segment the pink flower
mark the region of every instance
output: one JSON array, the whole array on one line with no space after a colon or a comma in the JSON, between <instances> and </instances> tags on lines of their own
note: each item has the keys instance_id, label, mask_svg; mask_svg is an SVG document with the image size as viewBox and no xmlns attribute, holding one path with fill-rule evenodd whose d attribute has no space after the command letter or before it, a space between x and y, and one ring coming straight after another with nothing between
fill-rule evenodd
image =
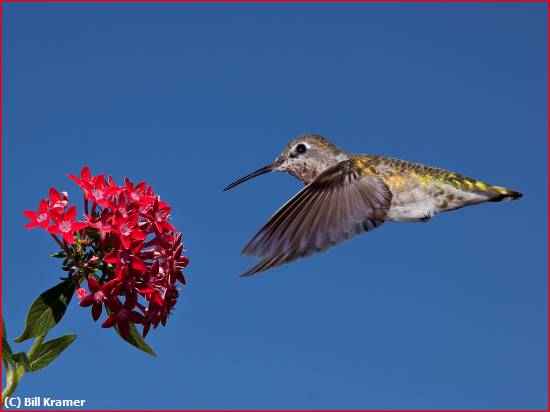
<instances>
[{"instance_id":1,"label":"pink flower","mask_svg":"<svg viewBox=\"0 0 550 412\"><path fill-rule=\"evenodd\" d=\"M99 283L92 275L88 279L88 287L91 293L84 297L83 298L80 303L80 306L85 307L92 306L92 316L95 322L101 316L103 304L108 299L110 290L115 285L112 283L107 283L102 286Z\"/></svg>"},{"instance_id":2,"label":"pink flower","mask_svg":"<svg viewBox=\"0 0 550 412\"><path fill-rule=\"evenodd\" d=\"M182 236L170 222L171 206L163 200L144 181L134 185L127 177L122 185L117 185L112 177L101 174L93 176L88 167L84 165L78 177L68 174L84 192L84 212L85 222L76 222L76 206L68 206L68 195L53 188L49 190L49 199L42 200L37 211L24 211L30 221L25 228L39 226L45 228L53 235L63 251L53 255L64 258L63 267L69 277L75 276L78 283L86 277L88 288L79 287L76 292L82 307L91 307L92 318L97 321L106 311L108 315L102 326L108 328L116 325L122 336L127 336L132 325L143 325L142 336L161 325L165 325L179 298L178 284L186 285L183 271L190 261L183 254ZM80 232L78 244L74 242L76 232ZM61 242L57 235L61 235L65 243Z\"/></svg>"},{"instance_id":3,"label":"pink flower","mask_svg":"<svg viewBox=\"0 0 550 412\"><path fill-rule=\"evenodd\" d=\"M79 299L81 299L87 296L87 290L81 287L76 290L76 294Z\"/></svg>"},{"instance_id":4,"label":"pink flower","mask_svg":"<svg viewBox=\"0 0 550 412\"><path fill-rule=\"evenodd\" d=\"M29 229L38 226L46 230L50 222L50 212L47 200L43 199L39 204L38 210L37 212L28 210L24 211L24 215L31 220L25 227L25 229Z\"/></svg>"},{"instance_id":5,"label":"pink flower","mask_svg":"<svg viewBox=\"0 0 550 412\"><path fill-rule=\"evenodd\" d=\"M71 174L68 174L69 177L79 185L81 189L86 190L92 183L92 177L89 168L86 166L84 166L81 171L80 176L81 177L77 177Z\"/></svg>"},{"instance_id":6,"label":"pink flower","mask_svg":"<svg viewBox=\"0 0 550 412\"><path fill-rule=\"evenodd\" d=\"M76 214L76 206L71 206L67 211L62 214L52 214L52 218L55 224L49 227L48 231L53 234L60 234L67 243L73 243L74 239L74 232L84 229L88 225L83 222L75 222Z\"/></svg>"},{"instance_id":7,"label":"pink flower","mask_svg":"<svg viewBox=\"0 0 550 412\"><path fill-rule=\"evenodd\" d=\"M60 213L64 211L68 204L68 196L67 192L63 192L60 194L56 189L52 187L49 192L50 201L49 206L53 212Z\"/></svg>"},{"instance_id":8,"label":"pink flower","mask_svg":"<svg viewBox=\"0 0 550 412\"><path fill-rule=\"evenodd\" d=\"M111 313L107 319L103 322L102 327L107 328L114 326L116 324L122 337L127 337L129 333L130 323L139 324L143 323L144 319L143 315L133 310L136 306L135 298L127 297L125 303L122 305L118 299L113 300L109 302L109 308Z\"/></svg>"},{"instance_id":9,"label":"pink flower","mask_svg":"<svg viewBox=\"0 0 550 412\"><path fill-rule=\"evenodd\" d=\"M112 232L112 226L111 222L113 217L107 212L106 212L94 218L88 215L84 214L87 224L90 228L97 229L102 240L105 239L107 233Z\"/></svg>"},{"instance_id":10,"label":"pink flower","mask_svg":"<svg viewBox=\"0 0 550 412\"><path fill-rule=\"evenodd\" d=\"M139 216L138 214L134 214L125 218L119 213L115 213L114 219L113 232L117 234L123 246L128 249L132 241L137 240L143 240L146 238L146 234L138 228L138 222Z\"/></svg>"},{"instance_id":11,"label":"pink flower","mask_svg":"<svg viewBox=\"0 0 550 412\"><path fill-rule=\"evenodd\" d=\"M170 214L171 208L167 203L162 201L157 197L152 204L152 206L149 210L144 216L153 224L157 232L161 233L165 231L175 231L175 229L167 220Z\"/></svg>"}]
</instances>

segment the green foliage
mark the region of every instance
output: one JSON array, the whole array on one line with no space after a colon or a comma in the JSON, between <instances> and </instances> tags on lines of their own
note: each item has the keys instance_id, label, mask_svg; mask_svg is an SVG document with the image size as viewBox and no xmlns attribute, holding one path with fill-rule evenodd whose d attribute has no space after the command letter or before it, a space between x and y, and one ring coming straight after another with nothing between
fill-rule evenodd
<instances>
[{"instance_id":1,"label":"green foliage","mask_svg":"<svg viewBox=\"0 0 550 412\"><path fill-rule=\"evenodd\" d=\"M20 352L12 355L12 358L14 362L18 365L22 366L24 368L25 372L30 372L31 370L31 365L26 353L24 352Z\"/></svg>"},{"instance_id":2,"label":"green foliage","mask_svg":"<svg viewBox=\"0 0 550 412\"><path fill-rule=\"evenodd\" d=\"M138 331L134 324L130 324L130 331L127 337L123 339L132 345L141 350L153 356L156 356L156 354L152 348L147 344L141 335ZM118 334L122 337L119 330L115 324L115 329Z\"/></svg>"},{"instance_id":3,"label":"green foliage","mask_svg":"<svg viewBox=\"0 0 550 412\"><path fill-rule=\"evenodd\" d=\"M63 316L72 297L76 289L75 283L73 279L68 279L42 293L33 303L30 308L27 315L25 328L21 336L14 340L17 342L21 342L27 339L39 336L44 335L60 321Z\"/></svg>"},{"instance_id":4,"label":"green foliage","mask_svg":"<svg viewBox=\"0 0 550 412\"><path fill-rule=\"evenodd\" d=\"M76 339L76 335L70 334L46 342L39 345L33 353L29 354L30 368L30 372L34 372L43 368L51 363L55 359Z\"/></svg>"},{"instance_id":5,"label":"green foliage","mask_svg":"<svg viewBox=\"0 0 550 412\"><path fill-rule=\"evenodd\" d=\"M6 369L13 367L14 367L13 352L8 342L7 338L7 334L4 322L2 317L2 358L3 364Z\"/></svg>"}]
</instances>

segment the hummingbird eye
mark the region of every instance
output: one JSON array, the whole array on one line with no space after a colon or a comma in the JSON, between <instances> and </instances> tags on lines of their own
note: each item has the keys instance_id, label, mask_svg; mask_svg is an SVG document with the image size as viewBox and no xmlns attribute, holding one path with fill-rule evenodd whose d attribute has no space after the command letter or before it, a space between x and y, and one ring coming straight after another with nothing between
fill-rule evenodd
<instances>
[{"instance_id":1,"label":"hummingbird eye","mask_svg":"<svg viewBox=\"0 0 550 412\"><path fill-rule=\"evenodd\" d=\"M295 150L296 150L297 153L302 154L306 152L307 148L304 144L301 143L297 145Z\"/></svg>"}]
</instances>

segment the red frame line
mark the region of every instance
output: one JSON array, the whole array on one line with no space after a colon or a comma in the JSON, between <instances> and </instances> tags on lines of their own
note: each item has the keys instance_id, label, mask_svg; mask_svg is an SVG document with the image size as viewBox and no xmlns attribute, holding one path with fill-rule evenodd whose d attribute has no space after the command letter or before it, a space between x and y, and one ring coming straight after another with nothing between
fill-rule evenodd
<instances>
[{"instance_id":1,"label":"red frame line","mask_svg":"<svg viewBox=\"0 0 550 412\"><path fill-rule=\"evenodd\" d=\"M3 43L3 3L372 3L477 3L549 3L550 0L433 0L349 0L340 1L332 0L237 0L161 0L157 1L151 0L80 0L0 0L0 97L2 93L3 80L2 75L2 58L1 47ZM0 99L0 223L0 233L3 234L2 221L3 199L2 195L3 175L3 161L2 152L3 140L2 135L3 109L3 100ZM550 346L548 347L548 396L546 409L536 410L521 410L523 412L550 412ZM550 7L547 6L547 44L548 50L547 71L550 67ZM2 269L3 247L2 236L0 236L0 313L2 313ZM547 81L548 125L549 134L546 143L550 143L550 74L549 70ZM357 410L346 410L352 412L410 412L423 411L418 409L404 410ZM173 411L198 412L235 412L235 410L189 410L173 409ZM249 412L300 412L304 410L283 410L268 409L264 410L245 410ZM550 234L550 200L547 196L548 220L547 230ZM494 412L495 410L453 410L451 412ZM547 171L548 183L548 191L550 194L550 164ZM550 267L550 242L548 242L548 250L547 263ZM550 269L547 274L548 278L548 296L550 296ZM550 331L550 302L548 308L548 328ZM452 410L430 410L430 412L447 412ZM548 144L548 156L550 159L550 144ZM505 412L519 412L520 410L508 410ZM97 410L97 412L110 412L110 410ZM322 410L326 412L334 412L338 410Z\"/></svg>"},{"instance_id":2,"label":"red frame line","mask_svg":"<svg viewBox=\"0 0 550 412\"><path fill-rule=\"evenodd\" d=\"M9 3L372 3L462 3L547 3L549 0L449 0L445 1L441 0L351 0L344 0L340 1L336 0L237 0L156 0L83 0L79 1L75 0L2 0L2 2Z\"/></svg>"}]
</instances>

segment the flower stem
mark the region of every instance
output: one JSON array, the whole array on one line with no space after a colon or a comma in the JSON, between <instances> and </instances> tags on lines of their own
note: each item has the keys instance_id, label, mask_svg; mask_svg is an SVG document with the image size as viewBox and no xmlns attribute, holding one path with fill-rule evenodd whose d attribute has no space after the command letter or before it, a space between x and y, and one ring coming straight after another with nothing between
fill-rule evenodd
<instances>
[{"instance_id":1,"label":"flower stem","mask_svg":"<svg viewBox=\"0 0 550 412\"><path fill-rule=\"evenodd\" d=\"M24 367L19 365L12 369L8 369L6 375L6 386L2 392L2 400L3 400L12 395L16 388L21 378L25 372Z\"/></svg>"},{"instance_id":2,"label":"flower stem","mask_svg":"<svg viewBox=\"0 0 550 412\"><path fill-rule=\"evenodd\" d=\"M12 369L8 369L6 372L6 386L2 392L2 400L3 400L12 395L26 371L23 365L18 365ZM29 359L34 355L45 338L46 334L42 335L39 335L35 340L27 355Z\"/></svg>"},{"instance_id":3,"label":"flower stem","mask_svg":"<svg viewBox=\"0 0 550 412\"><path fill-rule=\"evenodd\" d=\"M58 237L54 234L51 234L52 237L56 242L67 254L68 257L70 254L70 253L66 245L60 241Z\"/></svg>"},{"instance_id":4,"label":"flower stem","mask_svg":"<svg viewBox=\"0 0 550 412\"><path fill-rule=\"evenodd\" d=\"M33 344L30 349L27 355L29 359L34 356L35 352L39 349L38 348L42 343L46 336L46 334L44 334L38 336Z\"/></svg>"}]
</instances>

